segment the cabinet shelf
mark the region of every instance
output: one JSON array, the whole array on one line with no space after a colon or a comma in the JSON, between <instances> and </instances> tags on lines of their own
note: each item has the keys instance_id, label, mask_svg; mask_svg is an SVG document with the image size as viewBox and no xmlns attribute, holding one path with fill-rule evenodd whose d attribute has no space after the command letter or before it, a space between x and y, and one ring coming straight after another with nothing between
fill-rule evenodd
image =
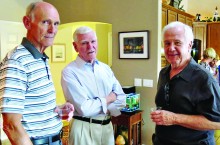
<instances>
[{"instance_id":1,"label":"cabinet shelf","mask_svg":"<svg viewBox=\"0 0 220 145\"><path fill-rule=\"evenodd\" d=\"M116 137L119 128L120 126L124 126L128 128L128 145L141 145L141 137L142 119L142 112L144 111L139 110L133 113L123 113L120 115L116 117L112 117L112 122L114 127L115 135Z\"/></svg>"}]
</instances>

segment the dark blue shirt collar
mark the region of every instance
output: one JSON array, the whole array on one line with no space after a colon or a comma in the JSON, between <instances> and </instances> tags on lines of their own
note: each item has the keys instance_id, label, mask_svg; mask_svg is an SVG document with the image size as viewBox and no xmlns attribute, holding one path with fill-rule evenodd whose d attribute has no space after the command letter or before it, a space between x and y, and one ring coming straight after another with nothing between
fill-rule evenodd
<instances>
[{"instance_id":1,"label":"dark blue shirt collar","mask_svg":"<svg viewBox=\"0 0 220 145\"><path fill-rule=\"evenodd\" d=\"M188 65L178 74L171 79L173 79L177 77L180 77L185 80L189 82L192 76L194 70L195 69L191 67L195 67L193 66L198 65L195 61L195 60L191 58L191 59ZM169 77L170 72L171 68L171 65L170 65L166 67L164 73L163 71L163 75L167 77L168 79Z\"/></svg>"},{"instance_id":2,"label":"dark blue shirt collar","mask_svg":"<svg viewBox=\"0 0 220 145\"><path fill-rule=\"evenodd\" d=\"M28 39L24 37L21 44L32 54L35 59L40 59L38 58L46 59L44 58L49 59L49 58L44 52L43 54L38 51L34 46Z\"/></svg>"}]
</instances>

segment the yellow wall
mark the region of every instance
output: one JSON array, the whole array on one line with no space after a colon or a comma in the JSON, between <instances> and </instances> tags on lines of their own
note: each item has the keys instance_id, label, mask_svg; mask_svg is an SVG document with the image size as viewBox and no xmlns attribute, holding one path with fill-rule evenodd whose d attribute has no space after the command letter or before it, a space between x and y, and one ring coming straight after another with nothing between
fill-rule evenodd
<instances>
[{"instance_id":1,"label":"yellow wall","mask_svg":"<svg viewBox=\"0 0 220 145\"><path fill-rule=\"evenodd\" d=\"M32 2L42 1L44 0L1 0L0 9L0 20L14 21L18 22L22 22L22 19L25 14L26 9L27 5L28 5Z\"/></svg>"},{"instance_id":2,"label":"yellow wall","mask_svg":"<svg viewBox=\"0 0 220 145\"><path fill-rule=\"evenodd\" d=\"M97 35L98 43L99 48L97 58L101 61L107 64L111 65L111 59L107 58L112 58L111 53L108 53L112 51L111 44L110 46L107 44L112 43L110 38L110 42L108 38L109 32L111 35L112 29L112 28L111 24L102 23L98 22L76 22L74 23L68 23L60 25L59 28L58 32L54 41L54 44L64 44L66 48L65 51L66 55L66 59L65 62L53 62L52 59L52 52L53 46L49 48L47 48L45 52L50 58L50 66L53 80L55 87L57 97L57 104L61 104L65 102L65 100L60 82L61 80L61 72L64 67L76 58L77 54L74 49L73 44L72 46L73 39L72 37L73 33L77 27L82 26L88 26L95 30Z\"/></svg>"}]
</instances>

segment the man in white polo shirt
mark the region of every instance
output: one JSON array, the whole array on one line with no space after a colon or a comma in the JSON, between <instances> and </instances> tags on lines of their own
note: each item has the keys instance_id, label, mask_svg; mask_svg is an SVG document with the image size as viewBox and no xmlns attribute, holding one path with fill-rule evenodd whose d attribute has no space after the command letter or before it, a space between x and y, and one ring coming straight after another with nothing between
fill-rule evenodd
<instances>
[{"instance_id":1,"label":"man in white polo shirt","mask_svg":"<svg viewBox=\"0 0 220 145\"><path fill-rule=\"evenodd\" d=\"M0 64L0 108L3 118L3 129L10 141L14 145L37 145L41 144L52 145L62 145L60 133L61 133L62 123L60 117L57 112L60 109L55 110L56 106L55 91L48 62L48 57L44 52L47 47L52 45L55 36L57 32L60 21L59 15L55 7L48 3L44 2L37 2L29 5L27 9L26 16L23 17L23 21L24 25L27 30L27 34L25 38L23 38L21 45L17 46L16 48L9 52ZM64 108L69 108L69 113L74 112L73 104L67 103L62 106Z\"/></svg>"}]
</instances>

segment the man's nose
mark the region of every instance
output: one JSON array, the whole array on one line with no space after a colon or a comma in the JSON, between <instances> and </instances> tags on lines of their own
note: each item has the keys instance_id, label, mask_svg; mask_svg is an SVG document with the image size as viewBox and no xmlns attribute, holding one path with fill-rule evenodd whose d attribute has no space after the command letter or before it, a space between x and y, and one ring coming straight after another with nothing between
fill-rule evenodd
<instances>
[{"instance_id":1,"label":"man's nose","mask_svg":"<svg viewBox=\"0 0 220 145\"><path fill-rule=\"evenodd\" d=\"M88 48L92 48L93 46L91 42L88 42L87 45Z\"/></svg>"},{"instance_id":2,"label":"man's nose","mask_svg":"<svg viewBox=\"0 0 220 145\"><path fill-rule=\"evenodd\" d=\"M56 28L56 25L55 27L52 23L51 25L49 25L48 31L51 33L55 32Z\"/></svg>"},{"instance_id":3,"label":"man's nose","mask_svg":"<svg viewBox=\"0 0 220 145\"><path fill-rule=\"evenodd\" d=\"M174 43L170 43L169 50L170 51L176 50L175 49L175 44Z\"/></svg>"}]
</instances>

